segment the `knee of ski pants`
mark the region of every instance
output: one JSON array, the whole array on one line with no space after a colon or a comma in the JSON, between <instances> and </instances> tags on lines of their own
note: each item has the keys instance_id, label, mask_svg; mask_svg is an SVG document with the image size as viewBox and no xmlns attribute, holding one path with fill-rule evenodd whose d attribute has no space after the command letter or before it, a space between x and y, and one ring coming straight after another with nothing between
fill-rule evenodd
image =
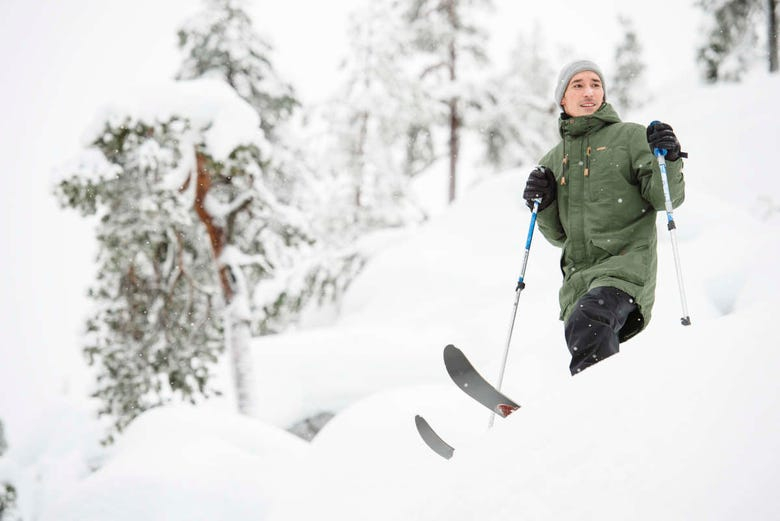
<instances>
[{"instance_id":1,"label":"knee of ski pants","mask_svg":"<svg viewBox=\"0 0 780 521\"><path fill-rule=\"evenodd\" d=\"M568 348L572 358L570 369L573 375L619 352L619 332L636 306L631 296L620 290L612 287L598 287L591 290L578 300L573 311L566 323L564 331Z\"/></svg>"},{"instance_id":2,"label":"knee of ski pants","mask_svg":"<svg viewBox=\"0 0 780 521\"><path fill-rule=\"evenodd\" d=\"M631 313L637 306L632 296L625 292L611 286L600 286L590 290L577 301L566 325L568 326L583 317L608 326L617 333L623 326Z\"/></svg>"},{"instance_id":3,"label":"knee of ski pants","mask_svg":"<svg viewBox=\"0 0 780 521\"><path fill-rule=\"evenodd\" d=\"M578 300L565 326L569 328L583 318L608 326L616 333L622 328L631 312L635 310L637 306L632 296L616 288L608 286L600 286L590 290Z\"/></svg>"}]
</instances>

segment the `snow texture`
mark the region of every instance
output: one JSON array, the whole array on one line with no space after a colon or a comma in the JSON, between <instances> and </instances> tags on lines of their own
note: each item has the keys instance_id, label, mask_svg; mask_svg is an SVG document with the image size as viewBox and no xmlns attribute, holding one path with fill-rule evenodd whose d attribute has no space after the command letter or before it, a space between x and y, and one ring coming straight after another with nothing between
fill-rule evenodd
<instances>
[{"instance_id":1,"label":"snow texture","mask_svg":"<svg viewBox=\"0 0 780 521\"><path fill-rule=\"evenodd\" d=\"M659 272L655 314L648 330L622 346L622 352L572 379L567 373L568 357L557 317L558 249L535 237L503 389L524 407L488 432L488 414L451 384L441 363L441 348L448 342L460 346L489 380L497 377L529 215L520 197L527 171L513 170L483 182L427 224L384 238L367 268L352 287L337 319L319 326L253 342L258 417L233 415L230 395L199 408L167 407L142 414L110 450L97 445L101 435L84 398L91 378L74 355L79 341L73 327L84 313L83 290L89 277L91 235L79 222L56 211L38 177L46 169L38 132L45 132L46 113L32 112L41 128L3 132L3 146L23 145L36 175L13 154L0 154L8 172L25 172L3 203L3 223L28 222L3 229L9 282L4 281L0 410L10 447L0 460L0 483L10 479L19 490L19 509L28 520L272 520L332 519L349 520L599 519L604 520L775 520L780 510L780 396L777 383L780 355L774 322L780 279L775 275L780 256L779 183L772 160L777 143L779 77L756 74L740 85L674 88L629 118L643 123L658 119L672 124L690 158L686 163L687 201L675 213L692 326L682 328L672 253L663 215L659 215ZM444 462L418 439L412 417L419 412L457 449L454 460ZM282 430L299 419L324 411L338 414L309 445ZM236 104L211 146L233 145L251 125ZM185 94L182 101L196 119L209 109ZM139 100L139 118L165 116ZM51 141L51 152L66 157L67 145ZM42 262L56 248L60 265ZM47 108L71 109L55 98ZM21 79L29 79L25 67L16 67ZM61 24L42 22L52 32ZM77 67L69 55L58 58ZM218 98L220 89L204 89ZM9 117L19 115L11 103Z\"/></svg>"},{"instance_id":2,"label":"snow texture","mask_svg":"<svg viewBox=\"0 0 780 521\"><path fill-rule=\"evenodd\" d=\"M114 127L121 125L126 117L130 117L131 121L142 121L151 125L157 122L166 122L175 116L187 118L195 130L201 132L205 145L213 154L215 160L225 160L238 145L254 144L265 154L269 154L270 146L260 128L260 120L257 112L222 81L214 79L200 79L185 81L171 81L139 86L131 95L103 108L83 136L85 146L97 140L104 130L104 125L107 121Z\"/></svg>"},{"instance_id":3,"label":"snow texture","mask_svg":"<svg viewBox=\"0 0 780 521\"><path fill-rule=\"evenodd\" d=\"M692 91L685 106L664 107L663 119L672 121L688 151L688 201L675 212L693 325L680 327L678 294L668 235L659 214L659 279L657 311L647 331L622 347L622 352L572 379L567 372L567 356L557 315L558 251L537 235L533 244L504 390L524 407L488 432L488 414L449 383L441 362L441 347L451 341L461 346L490 380L497 375L528 214L519 196L524 175L517 170L482 183L436 220L389 240L349 291L340 316L333 324L254 341L253 350L257 373L258 419L239 418L215 405L200 409L168 408L145 413L103 458L100 470L90 473L83 463L91 438L61 437L85 428L64 428L44 467L37 450L10 447L9 459L17 468L6 475L19 476L32 467L45 472L42 519L268 519L280 521L320 517L328 519L734 519L772 519L780 507L774 489L780 478L780 407L776 379L780 358L772 331L773 303L780 287L767 270L780 260L779 215L762 218L751 214L749 205L732 205L730 192L718 191L720 179L731 174L719 168L710 128L693 122L705 104L739 94L751 103L742 118L763 120L766 93L780 87L776 78L760 78L742 87L721 87ZM444 462L419 441L412 418L421 412L457 450L454 460ZM300 418L329 410L338 413L309 446L281 430ZM756 155L743 158L756 171L766 167L764 157ZM760 124L752 134L761 141Z\"/></svg>"}]
</instances>

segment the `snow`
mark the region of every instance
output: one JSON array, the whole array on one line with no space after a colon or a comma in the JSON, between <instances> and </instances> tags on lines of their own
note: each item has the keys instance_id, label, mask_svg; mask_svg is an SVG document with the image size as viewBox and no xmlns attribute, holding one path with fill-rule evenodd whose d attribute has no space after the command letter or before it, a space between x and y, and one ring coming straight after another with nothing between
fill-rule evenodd
<instances>
[{"instance_id":1,"label":"snow","mask_svg":"<svg viewBox=\"0 0 780 521\"><path fill-rule=\"evenodd\" d=\"M225 160L238 145L255 144L266 155L271 149L259 127L259 117L249 104L243 100L224 82L214 79L200 79L185 81L165 81L139 85L125 98L102 108L84 135L83 142L88 145L98 139L104 131L106 121L117 127L129 118L131 123L139 121L149 124L168 121L175 116L184 116L196 132L202 132L205 144L216 160Z\"/></svg>"},{"instance_id":2,"label":"snow","mask_svg":"<svg viewBox=\"0 0 780 521\"><path fill-rule=\"evenodd\" d=\"M85 397L92 377L76 356L85 303L82 295L91 274L92 238L78 218L54 208L45 178L51 160L68 156L70 135L51 133L46 111L79 116L65 128L74 133L95 107L83 100L73 105L38 94L66 65L56 65L26 94L42 101L29 127L3 126L2 144L18 154L0 154L10 181L2 207L5 279L0 374L0 418L5 422L10 450L0 458L0 482L10 478L18 488L23 519L50 520L341 519L467 520L476 519L775 519L780 508L780 400L777 380L780 358L774 325L780 255L779 179L774 176L780 78L757 73L739 86L691 87L690 77L629 118L643 123L657 118L672 124L691 157L686 163L687 201L675 213L692 326L682 328L674 266L663 214L659 216L659 275L655 313L648 330L624 345L621 353L571 379L557 306L559 251L535 236L503 388L524 407L487 431L488 414L452 385L442 367L441 348L449 341L462 347L488 380L497 378L529 217L520 196L527 171L514 170L484 181L427 224L396 233L375 245L378 252L351 289L335 321L253 342L253 364L258 368L256 418L232 414L229 400L157 409L140 416L110 450L99 447L102 432ZM457 450L454 460L444 461L424 447L414 428L413 415L422 413ZM293 421L327 409L338 414L309 445L283 431ZM212 138L229 144L243 125L239 111L226 115L227 134L213 132ZM35 78L34 71L14 64L20 79ZM431 194L443 191L444 183L429 178ZM9 103L9 121L17 121L18 104ZM42 19L47 30L58 31L53 17ZM78 67L69 57L57 55L57 63ZM128 105L148 110L142 98ZM687 38L696 31L669 31ZM309 15L304 28L320 19ZM565 20L579 15L572 7ZM641 11L650 17L662 10Z\"/></svg>"},{"instance_id":3,"label":"snow","mask_svg":"<svg viewBox=\"0 0 780 521\"><path fill-rule=\"evenodd\" d=\"M439 217L388 240L350 290L339 317L331 324L253 341L253 362L257 369L257 418L243 418L225 410L219 402L199 408L169 407L143 414L107 453L96 472L84 467L84 453L91 439L60 438L61 447L46 452L58 465L37 469L51 470L41 519L265 519L281 521L321 517L327 519L661 519L772 519L780 505L774 490L780 479L780 400L776 378L780 357L773 334L773 301L780 288L768 271L780 261L780 216L753 213L758 194L735 202L716 155L719 127L692 123L707 106L738 95L745 101L740 126L766 136L764 92L780 88L778 78L764 78L745 85L696 89L679 106L664 105L664 119L673 122L692 157L687 161L688 200L674 213L693 326L681 327L676 279L664 214L659 214L659 281L654 318L647 331L623 346L622 352L572 379L557 313L558 251L537 234L534 240L504 383L505 391L524 405L521 410L487 430L489 415L450 383L440 360L442 346L451 341L462 347L487 378L496 380L529 217L520 195L525 172L512 171L482 182ZM412 419L420 413L457 449L451 462L435 456L418 438ZM296 420L324 410L338 414L309 445L281 430ZM746 170L767 171L769 158L757 154L741 158ZM12 447L9 459L22 468L34 467L34 457L20 458ZM775 178L764 179L765 193L773 194L780 184Z\"/></svg>"},{"instance_id":4,"label":"snow","mask_svg":"<svg viewBox=\"0 0 780 521\"><path fill-rule=\"evenodd\" d=\"M172 407L149 412L133 423L113 449L111 459L98 470L78 482L43 515L42 519L97 521L108 519L164 521L176 518L193 520L262 518L282 486L291 487L289 472L308 449L306 443L294 436L249 418L188 407ZM214 498L205 502L196 498Z\"/></svg>"}]
</instances>

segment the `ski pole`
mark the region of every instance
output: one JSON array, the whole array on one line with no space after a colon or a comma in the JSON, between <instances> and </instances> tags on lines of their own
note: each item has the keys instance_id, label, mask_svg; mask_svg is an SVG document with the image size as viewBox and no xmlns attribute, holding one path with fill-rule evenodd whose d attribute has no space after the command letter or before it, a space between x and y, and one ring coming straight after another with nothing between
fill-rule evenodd
<instances>
[{"instance_id":1,"label":"ski pole","mask_svg":"<svg viewBox=\"0 0 780 521\"><path fill-rule=\"evenodd\" d=\"M541 202L540 197L533 200L533 207L524 253L521 271L515 290L515 296L509 330L507 336L503 358L496 388L501 391L505 370L507 363L510 345L516 317L520 295L525 286L524 278L529 256L532 239L538 213L538 209ZM493 427L496 412L492 412L490 417L489 428Z\"/></svg>"},{"instance_id":2,"label":"ski pole","mask_svg":"<svg viewBox=\"0 0 780 521\"><path fill-rule=\"evenodd\" d=\"M679 292L683 316L681 318L681 323L684 327L692 324L689 316L680 260L676 236L676 226L673 215L673 209L667 175L665 157L667 153L667 149L654 148L654 154L659 165L665 199L665 208L667 216L667 225L670 235L674 258ZM651 127L660 122L654 120L650 125Z\"/></svg>"}]
</instances>

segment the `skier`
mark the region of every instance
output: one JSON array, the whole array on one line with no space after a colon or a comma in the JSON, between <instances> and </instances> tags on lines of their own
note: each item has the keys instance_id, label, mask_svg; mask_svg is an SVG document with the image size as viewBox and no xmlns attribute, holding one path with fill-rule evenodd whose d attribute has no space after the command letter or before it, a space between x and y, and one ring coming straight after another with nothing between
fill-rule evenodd
<instances>
[{"instance_id":1,"label":"skier","mask_svg":"<svg viewBox=\"0 0 780 521\"><path fill-rule=\"evenodd\" d=\"M564 334L571 356L570 370L573 375L619 351L619 345L643 330L650 321L656 283L657 254L656 211L664 210L665 198L658 164L653 154L655 148L666 150L667 173L673 208L679 206L684 200L683 156L687 158L671 126L656 122L647 128L635 123L622 122L612 106L605 101L605 82L600 68L593 62L581 60L567 64L560 73L555 91L555 101L562 109L559 121L561 141L544 156L529 175L523 196L531 209L535 198L540 198L538 225L541 232L553 244L562 248L561 265L563 281L559 294L560 319L564 321Z\"/></svg>"}]
</instances>

